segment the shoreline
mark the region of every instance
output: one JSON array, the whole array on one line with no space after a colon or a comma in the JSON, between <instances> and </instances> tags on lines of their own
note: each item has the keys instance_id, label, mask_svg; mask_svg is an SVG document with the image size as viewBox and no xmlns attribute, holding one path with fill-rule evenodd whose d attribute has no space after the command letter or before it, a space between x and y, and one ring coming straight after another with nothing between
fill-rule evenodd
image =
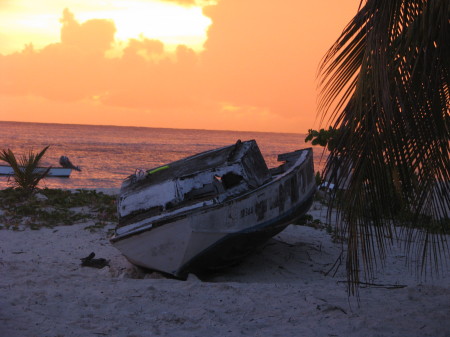
<instances>
[{"instance_id":1,"label":"shoreline","mask_svg":"<svg viewBox=\"0 0 450 337\"><path fill-rule=\"evenodd\" d=\"M372 286L361 287L359 301L347 295L344 265L333 278L328 272L339 256L340 244L334 242L326 230L292 225L269 241L264 247L245 259L241 264L201 280L191 273L185 282L154 272L146 273L128 262L109 242L108 238L115 225L111 224L92 230L93 220L72 225L34 230L27 228L22 231L0 229L0 267L2 272L0 306L0 335L12 337L37 336L206 336L398 336L450 336L450 270L445 271L440 278L425 281L417 279L407 267L405 257L399 247L393 247L384 269L378 272ZM80 259L95 252L95 257L109 259L109 266L99 269L80 266ZM308 213L324 221L326 207L316 202Z\"/></svg>"}]
</instances>

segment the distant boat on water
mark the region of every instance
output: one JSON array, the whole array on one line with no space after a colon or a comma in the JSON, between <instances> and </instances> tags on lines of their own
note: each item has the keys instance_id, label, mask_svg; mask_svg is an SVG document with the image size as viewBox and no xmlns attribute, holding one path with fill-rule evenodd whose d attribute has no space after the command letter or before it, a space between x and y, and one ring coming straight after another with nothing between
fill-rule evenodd
<instances>
[{"instance_id":1,"label":"distant boat on water","mask_svg":"<svg viewBox=\"0 0 450 337\"><path fill-rule=\"evenodd\" d=\"M69 178L71 174L72 170L81 171L81 170L78 166L74 166L66 156L61 156L60 161L61 167L51 167L47 175L47 177ZM5 176L10 176L14 175L14 171L12 167L8 165L0 165L0 175ZM34 172L37 173L42 173L46 171L49 167L37 167ZM24 166L19 168L24 169Z\"/></svg>"},{"instance_id":2,"label":"distant boat on water","mask_svg":"<svg viewBox=\"0 0 450 337\"><path fill-rule=\"evenodd\" d=\"M52 167L49 172L47 176L50 177L62 177L66 178L70 177L72 170L71 168L57 167ZM14 171L12 167L7 165L0 165L0 175L6 176L10 176L14 175ZM44 167L40 167L35 169L35 173L39 173L43 172L49 168Z\"/></svg>"}]
</instances>

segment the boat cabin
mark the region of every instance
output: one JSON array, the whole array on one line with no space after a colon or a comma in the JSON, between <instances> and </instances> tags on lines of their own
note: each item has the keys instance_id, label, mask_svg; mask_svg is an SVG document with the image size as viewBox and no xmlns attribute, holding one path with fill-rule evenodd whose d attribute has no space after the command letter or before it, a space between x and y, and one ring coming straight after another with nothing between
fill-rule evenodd
<instances>
[{"instance_id":1,"label":"boat cabin","mask_svg":"<svg viewBox=\"0 0 450 337\"><path fill-rule=\"evenodd\" d=\"M259 149L257 143L253 140L243 142L239 141L234 145L201 153L145 172L138 172L127 179L122 185L118 203L119 227L141 219L145 219L162 213L178 211L201 205L218 203L259 187L270 180L272 176Z\"/></svg>"}]
</instances>

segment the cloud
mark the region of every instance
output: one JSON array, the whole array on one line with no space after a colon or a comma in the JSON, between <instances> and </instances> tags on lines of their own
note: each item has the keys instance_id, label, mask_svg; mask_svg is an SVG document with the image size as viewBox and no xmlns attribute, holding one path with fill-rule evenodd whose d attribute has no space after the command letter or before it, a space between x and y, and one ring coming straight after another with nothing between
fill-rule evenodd
<instances>
[{"instance_id":1,"label":"cloud","mask_svg":"<svg viewBox=\"0 0 450 337\"><path fill-rule=\"evenodd\" d=\"M312 127L315 119L316 91L316 69L321 58L353 13L349 11L347 17L336 18L346 2L349 9L358 7L350 0L339 2L305 2L290 0L280 2L253 0L222 0L213 6L205 7L204 12L214 21L209 29L204 51L200 55L188 47L180 45L173 54L167 54L163 42L142 36L123 43L121 54L111 58L104 55L115 43L115 25L111 20L93 19L80 23L68 9L63 11L60 41L37 50L30 44L21 51L8 55L0 55L0 95L9 105L3 111L8 110L8 116L27 116L18 110L23 106L21 100L28 102L27 109L43 116L50 107L67 111L65 117L54 122L89 123L89 118L96 123L151 126L179 127L271 131L303 132ZM6 116L0 112L0 119L7 120ZM187 5L195 1L179 1ZM107 111L116 111L114 118ZM76 113L82 106L85 111ZM51 117L59 118L55 112Z\"/></svg>"},{"instance_id":2,"label":"cloud","mask_svg":"<svg viewBox=\"0 0 450 337\"><path fill-rule=\"evenodd\" d=\"M151 58L156 55L162 55L164 52L164 45L161 41L153 39L148 39L144 38L140 40L136 39L129 39L127 47L123 51L125 55L140 55L146 58Z\"/></svg>"},{"instance_id":3,"label":"cloud","mask_svg":"<svg viewBox=\"0 0 450 337\"><path fill-rule=\"evenodd\" d=\"M105 52L113 43L115 29L112 22L105 20L89 20L81 24L76 21L73 14L66 8L62 16L61 42L49 45L41 50L35 50L32 45L27 46L22 52L0 57L0 68L5 76L0 81L0 93L15 95L38 95L52 100L73 101L95 97L96 100L108 105L114 105L137 108L161 108L179 106L191 102L194 87L190 85L195 75L193 69L196 65L197 55L190 49L184 46L178 46L174 59L164 54L164 45L160 41L143 38L139 40L131 38L123 50L123 54L120 58L110 59L105 57Z\"/></svg>"},{"instance_id":4,"label":"cloud","mask_svg":"<svg viewBox=\"0 0 450 337\"><path fill-rule=\"evenodd\" d=\"M175 3L179 5L188 6L190 6L195 5L200 3L205 2L205 0L201 1L203 0L163 0L164 2Z\"/></svg>"},{"instance_id":5,"label":"cloud","mask_svg":"<svg viewBox=\"0 0 450 337\"><path fill-rule=\"evenodd\" d=\"M103 89L106 60L103 55L112 43L115 30L113 23L106 20L90 20L82 24L77 23L72 14L68 10L64 10L62 21L61 42L48 45L41 50L35 50L32 44L28 45L20 52L4 56L0 59L0 67L4 76L0 82L0 93L15 95L21 95L32 94L56 100L71 101L78 100L90 95L97 90Z\"/></svg>"},{"instance_id":6,"label":"cloud","mask_svg":"<svg viewBox=\"0 0 450 337\"><path fill-rule=\"evenodd\" d=\"M89 20L84 23L80 24L76 21L73 14L67 8L63 10L63 15L60 21L63 25L61 31L61 44L77 47L88 52L104 52L110 48L114 40L114 36L116 29L114 22L102 19L95 19Z\"/></svg>"},{"instance_id":7,"label":"cloud","mask_svg":"<svg viewBox=\"0 0 450 337\"><path fill-rule=\"evenodd\" d=\"M4 0L0 1L0 9L4 10L8 10L15 7L15 3L14 0Z\"/></svg>"}]
</instances>

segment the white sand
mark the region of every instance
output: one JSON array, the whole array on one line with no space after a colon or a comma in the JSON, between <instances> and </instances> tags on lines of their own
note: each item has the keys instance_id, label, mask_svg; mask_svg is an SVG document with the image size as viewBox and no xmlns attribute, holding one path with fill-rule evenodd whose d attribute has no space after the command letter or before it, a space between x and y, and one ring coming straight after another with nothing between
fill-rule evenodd
<instances>
[{"instance_id":1,"label":"white sand","mask_svg":"<svg viewBox=\"0 0 450 337\"><path fill-rule=\"evenodd\" d=\"M367 287L361 289L359 308L355 299L347 296L343 269L334 277L325 275L339 255L340 245L333 242L326 231L292 225L269 242L264 248L248 258L241 264L206 281L201 281L192 274L187 281L168 279L157 273L143 275L138 269L129 264L117 250L110 245L107 232L111 227L92 233L84 228L93 223L25 231L0 230L0 337L63 336L300 336L450 336L450 271L446 270L439 279L420 281L405 266L405 256L399 251L394 249L386 267L373 282L384 285L405 285L405 288ZM80 259L92 252L110 260L110 267L99 269L80 266ZM322 216L326 210L315 209L315 217Z\"/></svg>"}]
</instances>

